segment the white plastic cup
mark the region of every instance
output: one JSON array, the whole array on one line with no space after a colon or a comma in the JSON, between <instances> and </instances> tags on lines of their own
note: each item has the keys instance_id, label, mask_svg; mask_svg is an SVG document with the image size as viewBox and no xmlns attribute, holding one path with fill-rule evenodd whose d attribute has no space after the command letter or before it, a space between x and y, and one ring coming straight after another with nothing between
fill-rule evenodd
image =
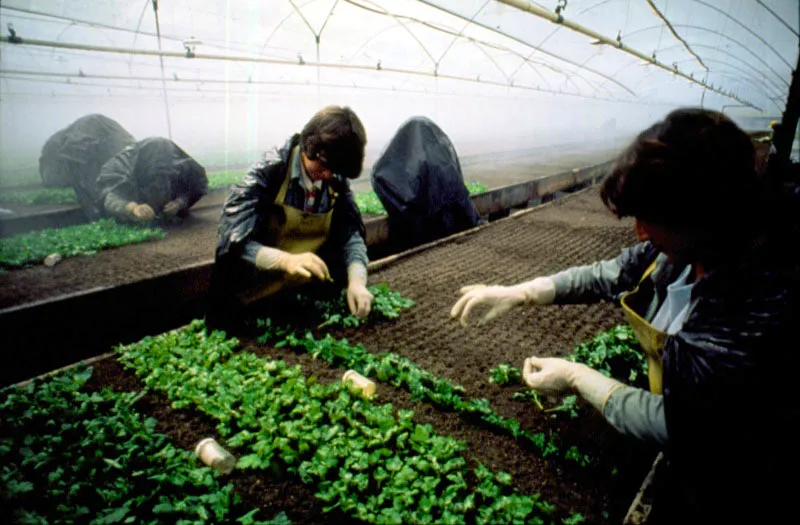
<instances>
[{"instance_id":1,"label":"white plastic cup","mask_svg":"<svg viewBox=\"0 0 800 525\"><path fill-rule=\"evenodd\" d=\"M45 257L43 262L47 267L52 267L59 263L64 258L59 252L55 252Z\"/></svg>"},{"instance_id":2,"label":"white plastic cup","mask_svg":"<svg viewBox=\"0 0 800 525\"><path fill-rule=\"evenodd\" d=\"M223 475L229 474L235 466L236 462L236 458L226 450L213 438L205 438L198 443L195 450L196 456L205 464L213 468Z\"/></svg>"},{"instance_id":3,"label":"white plastic cup","mask_svg":"<svg viewBox=\"0 0 800 525\"><path fill-rule=\"evenodd\" d=\"M369 397L375 394L376 390L376 386L374 382L353 370L348 370L343 374L342 379L343 383L352 382L352 386L360 391L364 396Z\"/></svg>"}]
</instances>

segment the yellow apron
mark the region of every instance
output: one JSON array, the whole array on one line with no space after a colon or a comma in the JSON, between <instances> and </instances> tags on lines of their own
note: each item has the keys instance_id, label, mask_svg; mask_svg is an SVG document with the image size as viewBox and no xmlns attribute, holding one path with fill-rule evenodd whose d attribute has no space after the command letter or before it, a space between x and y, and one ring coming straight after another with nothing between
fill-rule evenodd
<instances>
[{"instance_id":1,"label":"yellow apron","mask_svg":"<svg viewBox=\"0 0 800 525\"><path fill-rule=\"evenodd\" d=\"M655 328L642 317L638 312L644 311L649 304L653 296L654 283L649 278L656 266L655 261L645 272L638 285L634 290L621 296L621 304L625 315L647 358L650 389L652 393L661 394L663 386L663 372L662 357L666 333Z\"/></svg>"},{"instance_id":2,"label":"yellow apron","mask_svg":"<svg viewBox=\"0 0 800 525\"><path fill-rule=\"evenodd\" d=\"M286 177L270 210L266 222L267 238L260 238L256 240L270 246L295 254L309 252L316 253L328 239L333 213L333 205L338 195L331 190L331 209L325 213L313 213L300 210L284 203L292 175L287 169ZM286 287L302 283L288 280L283 277L264 272L252 285L237 294L237 298L246 304L274 294ZM295 155L300 154L296 146L288 163L291 167Z\"/></svg>"}]
</instances>

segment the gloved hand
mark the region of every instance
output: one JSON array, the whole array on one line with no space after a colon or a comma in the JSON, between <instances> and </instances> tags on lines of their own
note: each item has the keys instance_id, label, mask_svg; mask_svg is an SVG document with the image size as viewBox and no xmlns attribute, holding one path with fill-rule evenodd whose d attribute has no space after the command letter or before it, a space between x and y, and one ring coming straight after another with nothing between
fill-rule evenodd
<instances>
[{"instance_id":1,"label":"gloved hand","mask_svg":"<svg viewBox=\"0 0 800 525\"><path fill-rule=\"evenodd\" d=\"M555 297L555 283L548 277L539 277L531 281L512 286L488 286L480 284L463 287L460 291L462 296L451 310L451 318L459 318L462 326L467 326L470 312L476 307L485 306L490 308L483 318L482 324L510 311L514 307L529 303L540 305L551 304Z\"/></svg>"},{"instance_id":2,"label":"gloved hand","mask_svg":"<svg viewBox=\"0 0 800 525\"><path fill-rule=\"evenodd\" d=\"M283 272L289 279L302 282L311 280L313 276L321 280L331 280L329 271L323 260L312 252L306 252L298 254L293 254L271 247L261 247L256 255L256 267L261 270L275 270Z\"/></svg>"},{"instance_id":3,"label":"gloved hand","mask_svg":"<svg viewBox=\"0 0 800 525\"><path fill-rule=\"evenodd\" d=\"M166 203L162 210L162 215L166 218L172 218L176 216L181 210L185 205L185 201L179 197Z\"/></svg>"},{"instance_id":4,"label":"gloved hand","mask_svg":"<svg viewBox=\"0 0 800 525\"><path fill-rule=\"evenodd\" d=\"M155 211L147 204L141 204L131 201L125 207L126 210L131 218L138 221L150 221L155 219Z\"/></svg>"},{"instance_id":5,"label":"gloved hand","mask_svg":"<svg viewBox=\"0 0 800 525\"><path fill-rule=\"evenodd\" d=\"M371 309L371 305L374 297L370 291L366 288L367 278L367 269L360 263L352 263L348 268L348 278L347 301L350 312L355 316L362 319L368 316Z\"/></svg>"},{"instance_id":6,"label":"gloved hand","mask_svg":"<svg viewBox=\"0 0 800 525\"><path fill-rule=\"evenodd\" d=\"M625 386L623 383L608 377L585 365L558 358L547 358L529 357L524 362L522 376L525 383L534 390L546 395L552 395L574 390L602 413L609 398L614 391Z\"/></svg>"}]
</instances>

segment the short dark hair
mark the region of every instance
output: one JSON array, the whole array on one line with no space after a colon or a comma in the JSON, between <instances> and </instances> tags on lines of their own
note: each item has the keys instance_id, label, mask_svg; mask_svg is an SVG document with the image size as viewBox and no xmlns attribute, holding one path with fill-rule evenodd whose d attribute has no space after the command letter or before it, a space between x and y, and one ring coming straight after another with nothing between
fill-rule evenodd
<instances>
[{"instance_id":1,"label":"short dark hair","mask_svg":"<svg viewBox=\"0 0 800 525\"><path fill-rule=\"evenodd\" d=\"M317 112L304 127L301 133L300 142L301 148L308 158L314 160L322 157L327 168L333 172L352 179L356 178L361 174L364 157L364 148L367 141L365 128L355 113L349 107L329 106Z\"/></svg>"},{"instance_id":2,"label":"short dark hair","mask_svg":"<svg viewBox=\"0 0 800 525\"><path fill-rule=\"evenodd\" d=\"M755 170L755 152L750 137L731 120L720 112L697 108L686 108L673 111L663 120L643 131L618 157L601 186L601 197L606 206L618 217L632 217L675 229L698 229L713 230L725 224L739 223L760 195L760 182Z\"/></svg>"}]
</instances>

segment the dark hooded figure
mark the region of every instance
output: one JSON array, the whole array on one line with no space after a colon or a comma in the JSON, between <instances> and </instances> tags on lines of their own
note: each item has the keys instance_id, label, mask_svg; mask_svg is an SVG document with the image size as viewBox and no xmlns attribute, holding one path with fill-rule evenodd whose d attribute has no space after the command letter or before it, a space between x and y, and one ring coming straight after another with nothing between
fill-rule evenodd
<instances>
[{"instance_id":1,"label":"dark hooded figure","mask_svg":"<svg viewBox=\"0 0 800 525\"><path fill-rule=\"evenodd\" d=\"M446 134L430 119L423 117L412 117L400 127L373 167L372 176L372 186L388 213L391 241L401 247L410 247L443 237L479 225L479 217L465 185L459 160L455 148Z\"/></svg>"},{"instance_id":2,"label":"dark hooded figure","mask_svg":"<svg viewBox=\"0 0 800 525\"><path fill-rule=\"evenodd\" d=\"M39 170L44 185L48 187L73 187L79 202L89 218L95 218L100 215L100 209L97 204L95 182L102 166L114 155L135 142L134 137L115 121L100 114L92 114L80 118L48 139L43 148L39 163Z\"/></svg>"},{"instance_id":3,"label":"dark hooded figure","mask_svg":"<svg viewBox=\"0 0 800 525\"><path fill-rule=\"evenodd\" d=\"M124 149L104 164L96 181L98 205L104 215L127 221L149 221L158 217L166 219L184 215L208 191L208 180L204 168L173 142L165 138L151 137L138 142Z\"/></svg>"}]
</instances>

